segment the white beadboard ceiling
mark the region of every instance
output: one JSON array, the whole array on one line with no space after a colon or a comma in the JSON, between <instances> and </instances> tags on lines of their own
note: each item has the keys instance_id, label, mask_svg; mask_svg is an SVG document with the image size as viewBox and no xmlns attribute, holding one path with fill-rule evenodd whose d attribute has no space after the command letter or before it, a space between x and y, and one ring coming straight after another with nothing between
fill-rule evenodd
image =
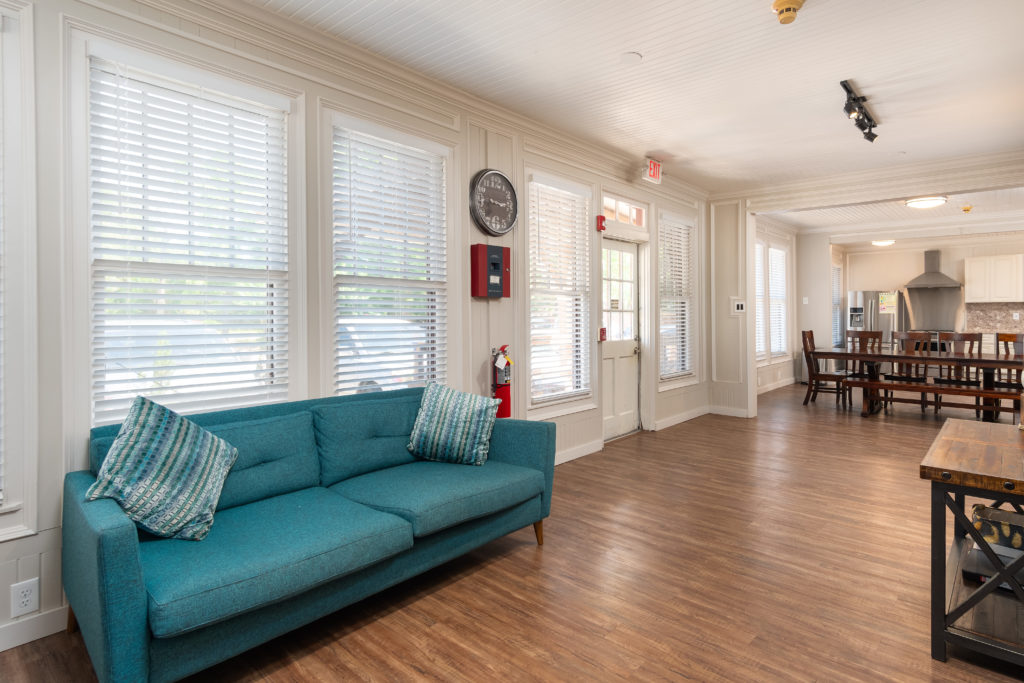
<instances>
[{"instance_id":1,"label":"white beadboard ceiling","mask_svg":"<svg viewBox=\"0 0 1024 683\"><path fill-rule=\"evenodd\" d=\"M524 0L517 2L464 0L241 0L245 4L346 42L556 128L616 148L640 160L648 154L664 161L664 172L717 194L846 174L1024 149L1024 0L807 0L794 23L781 26L770 10L771 0L635 0ZM869 144L843 113L842 79L851 80L879 124L877 141ZM896 205L873 213L862 207L860 221L900 220ZM625 64L621 55L632 50L644 55L640 64ZM857 211L838 210L837 225L853 220ZM828 212L798 219L827 220Z\"/></svg>"}]
</instances>

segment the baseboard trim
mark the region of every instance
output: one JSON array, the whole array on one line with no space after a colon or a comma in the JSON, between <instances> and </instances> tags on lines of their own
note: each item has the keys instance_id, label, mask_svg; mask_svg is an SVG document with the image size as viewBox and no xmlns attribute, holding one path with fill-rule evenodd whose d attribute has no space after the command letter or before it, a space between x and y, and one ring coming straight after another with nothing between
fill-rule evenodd
<instances>
[{"instance_id":1,"label":"baseboard trim","mask_svg":"<svg viewBox=\"0 0 1024 683\"><path fill-rule=\"evenodd\" d=\"M796 383L796 379L793 377L786 378L765 386L758 387L757 392L758 395Z\"/></svg>"},{"instance_id":2,"label":"baseboard trim","mask_svg":"<svg viewBox=\"0 0 1024 683\"><path fill-rule=\"evenodd\" d=\"M604 442L600 440L593 441L578 445L560 452L556 452L555 461L555 465L559 465L570 461L603 450Z\"/></svg>"},{"instance_id":3,"label":"baseboard trim","mask_svg":"<svg viewBox=\"0 0 1024 683\"><path fill-rule=\"evenodd\" d=\"M657 431L691 420L711 412L709 407L705 406L688 411L655 421L653 429Z\"/></svg>"},{"instance_id":4,"label":"baseboard trim","mask_svg":"<svg viewBox=\"0 0 1024 683\"><path fill-rule=\"evenodd\" d=\"M0 652L16 647L53 634L65 629L67 624L67 605L31 616L22 617L16 620L0 626Z\"/></svg>"},{"instance_id":5,"label":"baseboard trim","mask_svg":"<svg viewBox=\"0 0 1024 683\"><path fill-rule=\"evenodd\" d=\"M709 413L713 414L733 417L748 418L752 417L746 409L722 406L711 406L708 411Z\"/></svg>"}]
</instances>

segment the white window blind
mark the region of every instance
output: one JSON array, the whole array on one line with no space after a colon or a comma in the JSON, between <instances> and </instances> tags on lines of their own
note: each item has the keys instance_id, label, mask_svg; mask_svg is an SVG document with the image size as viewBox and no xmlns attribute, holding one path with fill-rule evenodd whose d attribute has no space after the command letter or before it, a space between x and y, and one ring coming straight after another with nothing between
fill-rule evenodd
<instances>
[{"instance_id":1,"label":"white window blind","mask_svg":"<svg viewBox=\"0 0 1024 683\"><path fill-rule=\"evenodd\" d=\"M659 372L661 380L692 372L690 343L694 294L693 259L693 227L677 219L663 215L658 223L659 303Z\"/></svg>"},{"instance_id":2,"label":"white window blind","mask_svg":"<svg viewBox=\"0 0 1024 683\"><path fill-rule=\"evenodd\" d=\"M762 242L756 242L755 247L755 351L756 358L761 359L765 357L767 353L766 307L765 286L765 248Z\"/></svg>"},{"instance_id":3,"label":"white window blind","mask_svg":"<svg viewBox=\"0 0 1024 683\"><path fill-rule=\"evenodd\" d=\"M180 412L221 409L286 399L288 395L288 306L286 188L286 111L169 82L93 57L90 61L89 132L92 305L92 384L94 424L121 420L134 396L141 393Z\"/></svg>"},{"instance_id":4,"label":"white window blind","mask_svg":"<svg viewBox=\"0 0 1024 683\"><path fill-rule=\"evenodd\" d=\"M590 221L590 195L544 184L535 180L529 183L529 289L531 402L535 403L584 395L590 392L590 286L591 264Z\"/></svg>"},{"instance_id":5,"label":"white window blind","mask_svg":"<svg viewBox=\"0 0 1024 683\"><path fill-rule=\"evenodd\" d=\"M447 244L445 193L446 156L336 126L333 132L333 223L335 310L335 392L340 394L424 385L428 380L446 381L448 323Z\"/></svg>"},{"instance_id":6,"label":"white window blind","mask_svg":"<svg viewBox=\"0 0 1024 683\"><path fill-rule=\"evenodd\" d=\"M786 301L787 297L786 256L786 250L770 247L768 251L768 282L770 351L773 355L787 353L787 312Z\"/></svg>"},{"instance_id":7,"label":"white window blind","mask_svg":"<svg viewBox=\"0 0 1024 683\"><path fill-rule=\"evenodd\" d=\"M832 309L832 341L834 347L843 344L841 282L842 270L840 266L833 265L831 269L831 287Z\"/></svg>"}]
</instances>

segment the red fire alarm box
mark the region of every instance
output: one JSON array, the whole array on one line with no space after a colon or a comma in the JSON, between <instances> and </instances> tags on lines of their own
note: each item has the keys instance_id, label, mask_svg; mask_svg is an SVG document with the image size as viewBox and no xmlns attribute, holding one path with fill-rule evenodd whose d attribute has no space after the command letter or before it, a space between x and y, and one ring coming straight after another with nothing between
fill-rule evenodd
<instances>
[{"instance_id":1,"label":"red fire alarm box","mask_svg":"<svg viewBox=\"0 0 1024 683\"><path fill-rule=\"evenodd\" d=\"M475 297L497 298L510 296L510 248L483 244L473 244L471 248L471 295Z\"/></svg>"}]
</instances>

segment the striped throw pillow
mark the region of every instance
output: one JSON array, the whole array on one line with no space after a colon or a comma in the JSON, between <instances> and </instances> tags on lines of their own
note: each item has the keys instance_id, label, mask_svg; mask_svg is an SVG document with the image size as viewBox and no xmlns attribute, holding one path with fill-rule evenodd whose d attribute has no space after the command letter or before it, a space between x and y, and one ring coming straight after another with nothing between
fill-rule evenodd
<instances>
[{"instance_id":1,"label":"striped throw pillow","mask_svg":"<svg viewBox=\"0 0 1024 683\"><path fill-rule=\"evenodd\" d=\"M458 391L437 383L430 383L425 389L407 449L418 457L429 460L453 463L481 465L486 461L496 413L500 400Z\"/></svg>"},{"instance_id":2,"label":"striped throw pillow","mask_svg":"<svg viewBox=\"0 0 1024 683\"><path fill-rule=\"evenodd\" d=\"M171 410L139 395L135 400L99 470L96 481L86 493L87 501L105 497L114 499L140 527L158 536L201 541L209 532L224 481L238 454L237 448Z\"/></svg>"}]
</instances>

